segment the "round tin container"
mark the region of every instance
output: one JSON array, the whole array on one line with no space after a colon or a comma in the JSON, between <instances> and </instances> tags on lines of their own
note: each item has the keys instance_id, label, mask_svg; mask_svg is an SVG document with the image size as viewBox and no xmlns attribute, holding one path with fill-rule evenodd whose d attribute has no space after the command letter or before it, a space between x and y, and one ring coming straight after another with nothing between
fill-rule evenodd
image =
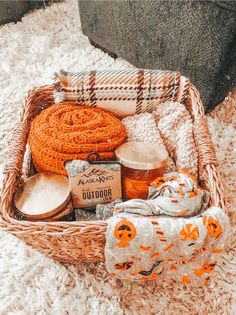
<instances>
[{"instance_id":1,"label":"round tin container","mask_svg":"<svg viewBox=\"0 0 236 315\"><path fill-rule=\"evenodd\" d=\"M69 182L66 176L50 173L39 173L29 178L25 182L17 191L14 196L14 204L17 214L23 219L34 221L69 221L73 219L73 207L71 197Z\"/></svg>"},{"instance_id":2,"label":"round tin container","mask_svg":"<svg viewBox=\"0 0 236 315\"><path fill-rule=\"evenodd\" d=\"M117 159L119 160L122 166L121 169L122 182L123 194L124 199L147 199L148 193L148 187L150 183L158 177L163 175L165 171L168 157L168 153L165 149L161 147L156 144L144 142L127 142L123 144L115 151Z\"/></svg>"}]
</instances>

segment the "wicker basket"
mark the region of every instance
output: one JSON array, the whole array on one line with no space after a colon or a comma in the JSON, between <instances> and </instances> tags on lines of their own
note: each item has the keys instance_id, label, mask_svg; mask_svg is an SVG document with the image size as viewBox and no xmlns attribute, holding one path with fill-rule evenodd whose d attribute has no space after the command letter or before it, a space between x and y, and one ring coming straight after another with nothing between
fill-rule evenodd
<instances>
[{"instance_id":1,"label":"wicker basket","mask_svg":"<svg viewBox=\"0 0 236 315\"><path fill-rule=\"evenodd\" d=\"M54 91L58 84L55 85L38 87L30 91L24 100L19 123L12 136L12 144L10 150L10 156L5 167L4 174L1 197L1 207L0 226L2 230L10 233L23 240L34 248L44 253L48 256L65 263L72 263L80 261L92 262L104 260L104 254L105 234L107 225L106 221L52 222L40 222L18 221L14 216L12 201L13 194L20 183L30 175L30 158L29 149L27 149L27 139L31 120L41 111L54 103ZM206 185L211 193L211 203L222 208L226 211L223 189L220 177L217 168L217 162L213 145L210 137L202 103L197 89L185 78L178 73L165 72L161 71L158 73L159 79L156 89L160 88L161 93L160 102L170 99L170 93L173 100L181 100L189 111L193 120L194 132L194 137L198 153L200 179L204 181L204 185ZM90 81L92 85L90 89L93 105L97 105L94 96L95 85L93 80ZM138 77L138 85L137 102L140 102L141 82ZM173 84L167 84L174 75L175 81L173 90ZM97 73L93 71L88 74L92 77ZM109 85L110 93L112 90L111 84ZM124 98L120 101L124 103ZM122 86L122 78L120 84ZM122 94L122 87L120 89Z\"/></svg>"}]
</instances>

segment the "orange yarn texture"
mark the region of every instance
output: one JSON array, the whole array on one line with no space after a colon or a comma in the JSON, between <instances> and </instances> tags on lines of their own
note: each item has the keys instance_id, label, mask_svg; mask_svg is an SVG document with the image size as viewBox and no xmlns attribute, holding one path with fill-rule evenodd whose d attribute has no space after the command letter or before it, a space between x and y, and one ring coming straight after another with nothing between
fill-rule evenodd
<instances>
[{"instance_id":1,"label":"orange yarn texture","mask_svg":"<svg viewBox=\"0 0 236 315\"><path fill-rule=\"evenodd\" d=\"M32 154L33 161L36 168L39 172L46 171L67 175L64 165L64 161L75 159L82 159L86 160L89 153L94 152L98 152L102 160L108 160L115 157L114 150L126 140L126 130L122 122L116 116L109 112L102 109L96 108L90 106L78 105L73 102L65 102L60 104L54 105L44 110L32 121L28 139Z\"/></svg>"}]
</instances>

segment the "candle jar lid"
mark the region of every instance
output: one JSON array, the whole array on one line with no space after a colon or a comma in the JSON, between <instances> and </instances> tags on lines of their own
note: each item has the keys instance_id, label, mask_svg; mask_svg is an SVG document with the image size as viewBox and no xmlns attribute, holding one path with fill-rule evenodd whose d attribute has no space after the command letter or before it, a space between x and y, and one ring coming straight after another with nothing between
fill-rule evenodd
<instances>
[{"instance_id":1,"label":"candle jar lid","mask_svg":"<svg viewBox=\"0 0 236 315\"><path fill-rule=\"evenodd\" d=\"M117 148L115 152L117 158L121 164L129 168L139 170L149 170L156 169L161 167L165 167L168 157L168 153L166 149L154 143L142 142L126 142Z\"/></svg>"},{"instance_id":2,"label":"candle jar lid","mask_svg":"<svg viewBox=\"0 0 236 315\"><path fill-rule=\"evenodd\" d=\"M67 206L71 199L70 189L69 182L66 176L56 174L52 173L40 173L33 176L26 180L22 186L17 190L14 196L14 205L19 213L24 217L30 220L46 220L54 216L58 216L59 213Z\"/></svg>"}]
</instances>

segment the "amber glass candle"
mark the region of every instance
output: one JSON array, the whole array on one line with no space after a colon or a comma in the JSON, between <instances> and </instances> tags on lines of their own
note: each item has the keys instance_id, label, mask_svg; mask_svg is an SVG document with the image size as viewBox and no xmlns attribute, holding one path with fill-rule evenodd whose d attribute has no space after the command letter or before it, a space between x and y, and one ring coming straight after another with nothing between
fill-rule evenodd
<instances>
[{"instance_id":1,"label":"amber glass candle","mask_svg":"<svg viewBox=\"0 0 236 315\"><path fill-rule=\"evenodd\" d=\"M122 182L123 198L127 200L130 199L147 199L148 193L148 187L150 183L158 177L163 175L165 171L168 157L168 152L164 148L160 147L156 144L147 143L143 142L126 142L119 147L116 151L116 155L122 166L121 169Z\"/></svg>"}]
</instances>

